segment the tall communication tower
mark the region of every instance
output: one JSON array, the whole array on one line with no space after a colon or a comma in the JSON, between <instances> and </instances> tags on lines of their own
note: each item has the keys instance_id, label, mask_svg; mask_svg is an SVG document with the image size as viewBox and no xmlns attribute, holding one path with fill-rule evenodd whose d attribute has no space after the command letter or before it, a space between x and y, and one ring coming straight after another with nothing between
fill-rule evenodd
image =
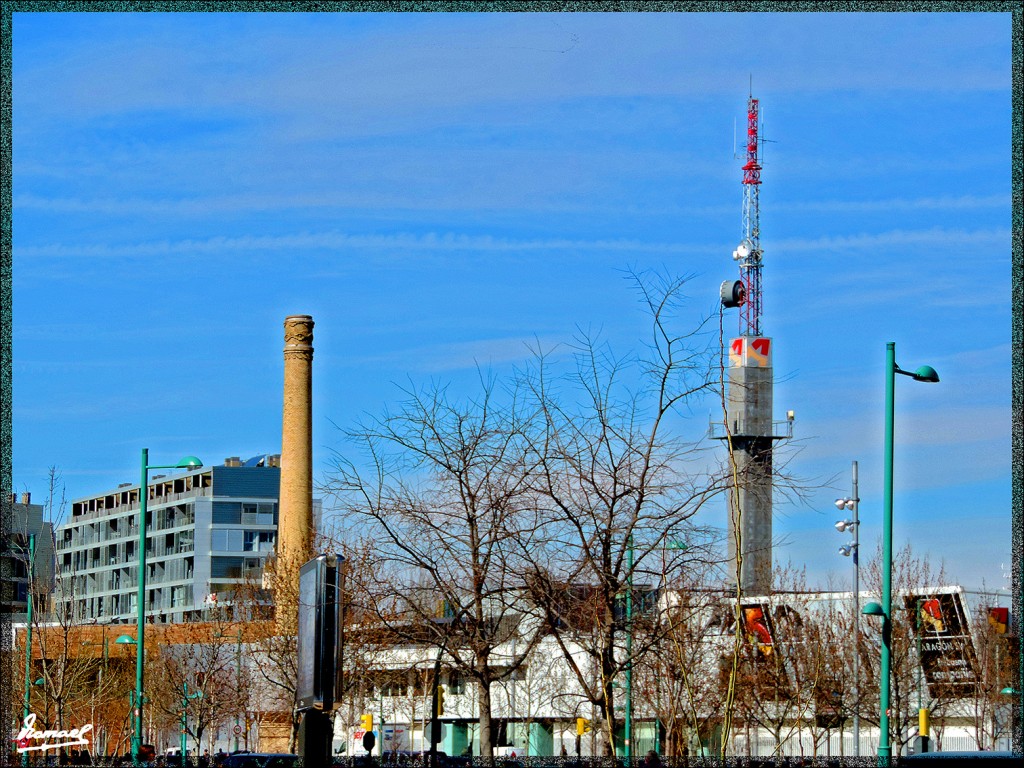
<instances>
[{"instance_id":1,"label":"tall communication tower","mask_svg":"<svg viewBox=\"0 0 1024 768\"><path fill-rule=\"evenodd\" d=\"M745 160L743 167L743 190L742 223L743 237L732 257L739 262L741 277L744 284L746 299L740 311L740 336L761 336L762 289L761 284L762 251L760 246L759 195L761 166L758 158L759 100L749 97L747 109L747 134Z\"/></svg>"},{"instance_id":2,"label":"tall communication tower","mask_svg":"<svg viewBox=\"0 0 1024 768\"><path fill-rule=\"evenodd\" d=\"M760 117L758 100L750 96L747 103L747 127L743 174L743 216L741 241L733 253L733 259L739 263L740 279L727 281L721 285L721 299L724 308L739 307L739 336L729 341L725 424L712 424L712 436L728 441L738 480L729 497L729 547L730 573L744 595L765 595L771 592L772 558L772 448L774 441L792 437L793 411L788 412L786 422L772 422L773 402L772 339L762 335L762 251L760 243L759 198L761 165L758 158Z\"/></svg>"}]
</instances>

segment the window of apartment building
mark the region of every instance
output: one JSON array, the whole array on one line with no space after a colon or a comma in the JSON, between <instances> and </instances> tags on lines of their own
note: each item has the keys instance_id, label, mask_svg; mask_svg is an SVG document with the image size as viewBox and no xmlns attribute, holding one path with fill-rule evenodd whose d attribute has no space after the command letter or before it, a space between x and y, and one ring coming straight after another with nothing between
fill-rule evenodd
<instances>
[{"instance_id":1,"label":"window of apartment building","mask_svg":"<svg viewBox=\"0 0 1024 768\"><path fill-rule=\"evenodd\" d=\"M241 505L236 502L213 502L212 517L213 524L240 524L241 520Z\"/></svg>"},{"instance_id":2,"label":"window of apartment building","mask_svg":"<svg viewBox=\"0 0 1024 768\"><path fill-rule=\"evenodd\" d=\"M448 682L447 691L454 695L464 694L466 682L464 677L459 673L451 670L448 674Z\"/></svg>"},{"instance_id":3,"label":"window of apartment building","mask_svg":"<svg viewBox=\"0 0 1024 768\"><path fill-rule=\"evenodd\" d=\"M274 524L274 509L276 505L269 503L243 502L241 505L241 522L245 524L268 525Z\"/></svg>"},{"instance_id":4,"label":"window of apartment building","mask_svg":"<svg viewBox=\"0 0 1024 768\"><path fill-rule=\"evenodd\" d=\"M244 531L244 551L269 551L273 550L274 542L274 533L270 531Z\"/></svg>"},{"instance_id":5,"label":"window of apartment building","mask_svg":"<svg viewBox=\"0 0 1024 768\"><path fill-rule=\"evenodd\" d=\"M417 670L413 675L412 696L417 697L422 697L427 695L429 691L428 685L432 678L432 672L425 670Z\"/></svg>"},{"instance_id":6,"label":"window of apartment building","mask_svg":"<svg viewBox=\"0 0 1024 768\"><path fill-rule=\"evenodd\" d=\"M407 693L407 683L404 677L393 677L381 681L381 695L387 697L404 697Z\"/></svg>"},{"instance_id":7,"label":"window of apartment building","mask_svg":"<svg viewBox=\"0 0 1024 768\"><path fill-rule=\"evenodd\" d=\"M243 551L244 541L243 531L236 529L214 529L211 534L211 549L214 551Z\"/></svg>"},{"instance_id":8,"label":"window of apartment building","mask_svg":"<svg viewBox=\"0 0 1024 768\"><path fill-rule=\"evenodd\" d=\"M211 572L210 574L212 578L240 578L242 574L243 557L211 557Z\"/></svg>"}]
</instances>

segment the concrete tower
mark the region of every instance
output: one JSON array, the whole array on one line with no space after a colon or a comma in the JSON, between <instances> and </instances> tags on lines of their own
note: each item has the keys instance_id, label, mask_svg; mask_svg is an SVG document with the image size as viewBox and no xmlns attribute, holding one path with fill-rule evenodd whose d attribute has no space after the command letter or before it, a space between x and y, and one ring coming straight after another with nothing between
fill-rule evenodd
<instances>
[{"instance_id":1,"label":"concrete tower","mask_svg":"<svg viewBox=\"0 0 1024 768\"><path fill-rule=\"evenodd\" d=\"M731 340L727 373L727 432L731 441L731 458L735 463L736 483L729 495L729 573L731 579L737 579L744 594L766 595L771 591L772 561L772 496L773 484L772 461L773 423L772 419L773 373L771 362L771 339L764 337L740 337Z\"/></svg>"},{"instance_id":2,"label":"concrete tower","mask_svg":"<svg viewBox=\"0 0 1024 768\"><path fill-rule=\"evenodd\" d=\"M307 315L292 315L284 320L284 383L280 494L275 589L279 628L288 633L297 623L298 574L300 566L309 558L312 546L312 398L313 318Z\"/></svg>"},{"instance_id":3,"label":"concrete tower","mask_svg":"<svg viewBox=\"0 0 1024 768\"><path fill-rule=\"evenodd\" d=\"M772 500L773 480L772 449L773 441L791 436L792 416L785 423L785 434L777 434L773 420L773 395L772 338L763 335L761 324L762 296L761 286L762 250L760 245L759 212L760 165L758 155L759 108L757 99L748 98L746 154L743 169L743 237L732 256L739 264L741 280L723 282L721 296L723 307L740 307L740 335L730 340L726 381L726 421L712 430L714 435L726 441L735 478L729 497L728 531L729 551L729 578L744 594L763 595L771 591L772 565Z\"/></svg>"}]
</instances>

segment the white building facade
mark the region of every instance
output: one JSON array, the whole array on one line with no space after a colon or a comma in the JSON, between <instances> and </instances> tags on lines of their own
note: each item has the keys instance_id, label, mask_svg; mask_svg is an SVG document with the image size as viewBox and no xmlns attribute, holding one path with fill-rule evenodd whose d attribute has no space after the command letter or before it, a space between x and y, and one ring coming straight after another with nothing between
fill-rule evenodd
<instances>
[{"instance_id":1,"label":"white building facade","mask_svg":"<svg viewBox=\"0 0 1024 768\"><path fill-rule=\"evenodd\" d=\"M520 669L492 686L492 743L496 754L522 757L567 754L600 755L607 740L600 737L598 709L589 701L554 637L543 637ZM842 716L830 725L831 704L816 699L819 684L794 680L802 671L789 668L788 674L803 691L788 714L778 707L779 734L739 711L725 740L727 756L872 756L879 748L877 658L859 670L859 692L854 682L848 637L840 629L833 648L826 648L839 662L812 674L842 676ZM363 755L361 717L372 714L377 745L373 754L394 750L424 751L430 749L429 727L436 646L401 646L373 655L352 673L364 678L335 715L335 750ZM1010 749L1010 697L981 709L978 697L931 695L943 675L956 668L955 660L942 666L928 661L926 649L919 658L912 642L902 685L912 685L900 701L906 710L903 754L914 749L919 705L931 711L930 752L974 749ZM640 757L652 749L666 754L669 710L693 706L708 716L721 703L698 693L691 702L676 699L659 675L665 674L655 661L633 670L631 755ZM921 640L926 648L930 631L938 638L960 631L965 644L960 646L979 676L985 663L977 626L963 619L1009 604L1009 593L967 593L961 587L947 586L894 595L894 612L918 607L927 599L939 601L945 625L921 630ZM741 631L744 643L765 644L765 656L773 665L784 653L769 646L787 641L782 621L849 614L854 603L852 593L816 593L745 599L740 608L766 613L765 636L744 625ZM450 755L479 754L477 686L452 669L449 660L442 654L440 680L443 691L442 732L438 749ZM723 598L709 604L700 621L699 647L690 659L686 672L694 681L719 681L736 635L732 602ZM687 755L717 754L722 745L722 731L710 727L696 735L688 725L679 727ZM492 653L491 664L499 668L524 652L532 621L524 615L519 632ZM616 753L622 755L626 675L619 675L613 682L616 713ZM877 654L877 627L861 616L862 655ZM583 646L569 646L576 669L596 676L595 665ZM860 700L856 737L851 701ZM959 629L948 612L955 608L963 613ZM583 736L577 736L577 718L589 721ZM879 597L863 592L859 606ZM662 598L660 610L666 610L674 600ZM809 668L820 662L798 662Z\"/></svg>"}]
</instances>

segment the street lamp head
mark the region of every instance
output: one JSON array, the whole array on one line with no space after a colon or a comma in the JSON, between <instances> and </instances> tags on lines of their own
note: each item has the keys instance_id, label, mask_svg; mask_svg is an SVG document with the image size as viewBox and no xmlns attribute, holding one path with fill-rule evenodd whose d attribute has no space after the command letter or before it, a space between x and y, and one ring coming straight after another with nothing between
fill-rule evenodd
<instances>
[{"instance_id":1,"label":"street lamp head","mask_svg":"<svg viewBox=\"0 0 1024 768\"><path fill-rule=\"evenodd\" d=\"M121 635L115 640L115 644L119 644L126 645L126 644L135 645L137 641L133 637L126 635Z\"/></svg>"},{"instance_id":2,"label":"street lamp head","mask_svg":"<svg viewBox=\"0 0 1024 768\"><path fill-rule=\"evenodd\" d=\"M919 367L913 372L901 369L898 365L894 365L893 372L910 377L917 381L929 383L935 383L939 382L939 377L935 369L930 366L925 365Z\"/></svg>"},{"instance_id":3,"label":"street lamp head","mask_svg":"<svg viewBox=\"0 0 1024 768\"><path fill-rule=\"evenodd\" d=\"M841 555L845 557L849 557L852 553L853 549L852 545L843 545L838 550Z\"/></svg>"},{"instance_id":4,"label":"street lamp head","mask_svg":"<svg viewBox=\"0 0 1024 768\"><path fill-rule=\"evenodd\" d=\"M198 469L203 467L203 464L201 460L194 456L184 456L177 464L174 468L187 469Z\"/></svg>"},{"instance_id":5,"label":"street lamp head","mask_svg":"<svg viewBox=\"0 0 1024 768\"><path fill-rule=\"evenodd\" d=\"M1018 695L1020 692L1016 689L1012 687L1005 687L999 692L1003 695Z\"/></svg>"},{"instance_id":6,"label":"street lamp head","mask_svg":"<svg viewBox=\"0 0 1024 768\"><path fill-rule=\"evenodd\" d=\"M848 530L852 530L856 524L852 521L848 520L840 520L835 523L834 527L838 532L842 533Z\"/></svg>"},{"instance_id":7,"label":"street lamp head","mask_svg":"<svg viewBox=\"0 0 1024 768\"><path fill-rule=\"evenodd\" d=\"M869 602L862 609L861 613L868 616L878 616L885 617L885 611L879 603L875 602Z\"/></svg>"}]
</instances>

